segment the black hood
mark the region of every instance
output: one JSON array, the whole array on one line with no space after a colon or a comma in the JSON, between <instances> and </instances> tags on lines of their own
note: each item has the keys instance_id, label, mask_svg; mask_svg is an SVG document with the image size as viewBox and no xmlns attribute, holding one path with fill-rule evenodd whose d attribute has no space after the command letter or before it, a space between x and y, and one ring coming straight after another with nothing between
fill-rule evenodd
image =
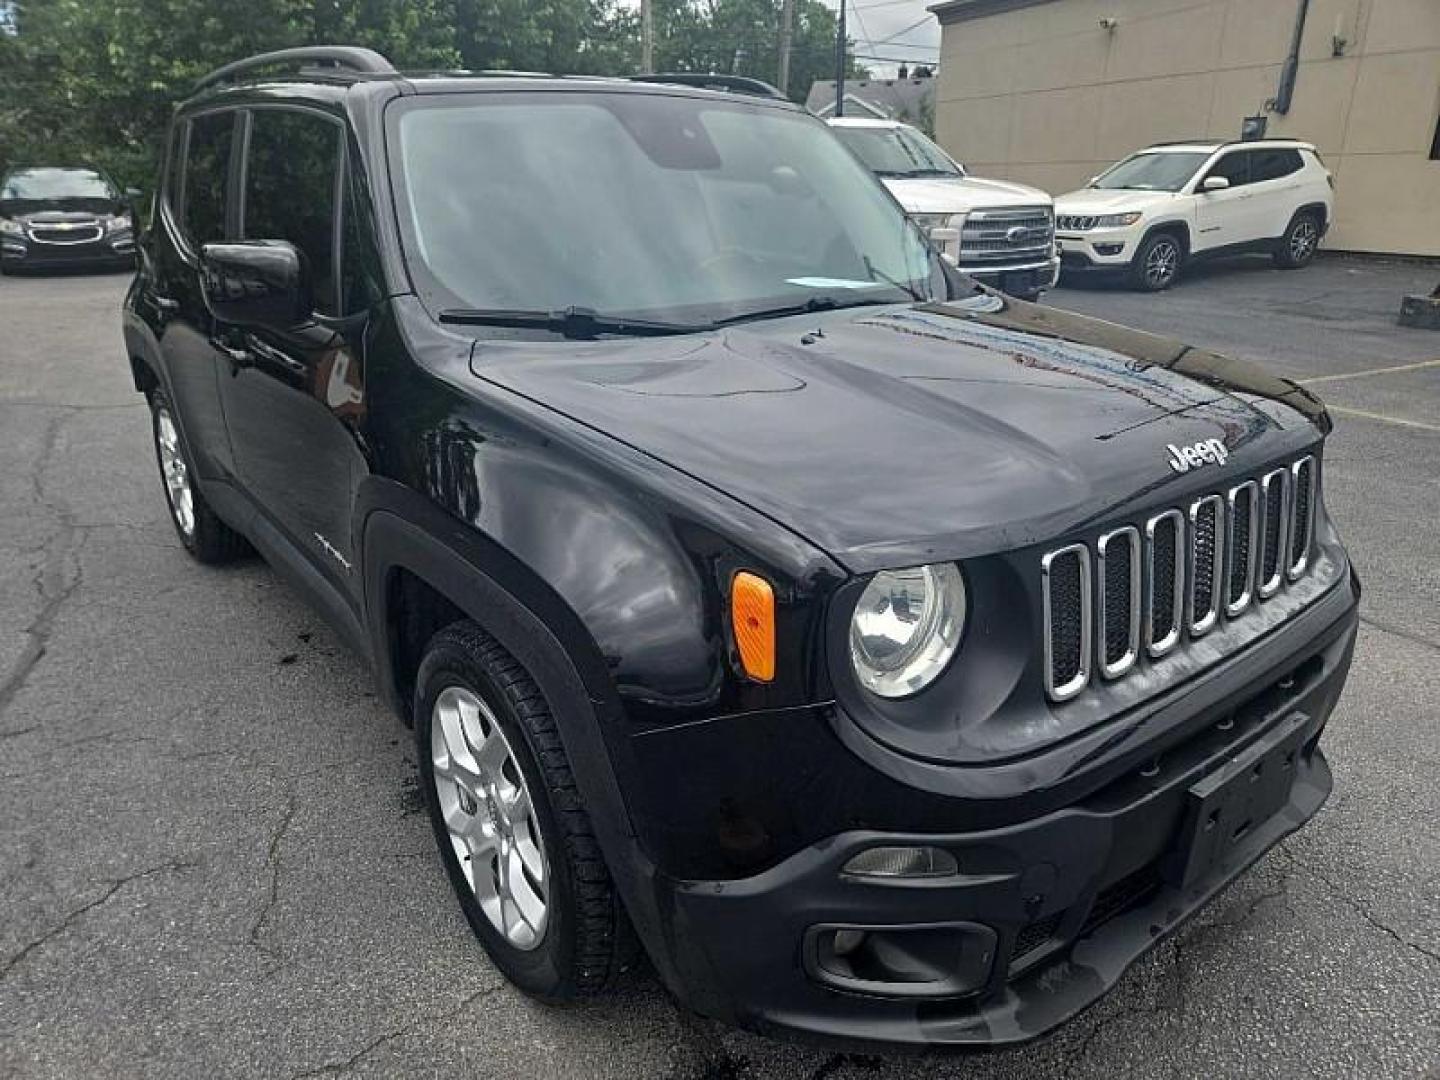
<instances>
[{"instance_id":1,"label":"black hood","mask_svg":"<svg viewBox=\"0 0 1440 1080\"><path fill-rule=\"evenodd\" d=\"M1231 456L1227 471L1246 470L1315 440L1328 422L1316 399L1298 386L1253 367L1159 337L1037 305L1012 303L987 295L965 303L856 309L753 323L699 336L555 343L476 341L472 359L474 373L613 436L741 500L810 540L853 571L1008 550L1049 539L1183 480L1170 467L1168 448L1220 438Z\"/></svg>"}]
</instances>

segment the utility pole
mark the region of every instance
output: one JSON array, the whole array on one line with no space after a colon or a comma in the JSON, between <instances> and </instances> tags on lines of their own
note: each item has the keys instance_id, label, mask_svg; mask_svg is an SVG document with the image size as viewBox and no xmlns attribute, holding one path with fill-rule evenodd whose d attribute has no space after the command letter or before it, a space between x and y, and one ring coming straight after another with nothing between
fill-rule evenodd
<instances>
[{"instance_id":1,"label":"utility pole","mask_svg":"<svg viewBox=\"0 0 1440 1080\"><path fill-rule=\"evenodd\" d=\"M641 74L654 73L654 33L652 0L641 0L642 34L642 45Z\"/></svg>"},{"instance_id":2,"label":"utility pole","mask_svg":"<svg viewBox=\"0 0 1440 1080\"><path fill-rule=\"evenodd\" d=\"M843 116L844 108L847 42L846 25L846 12L847 0L840 0L838 16L838 28L835 55L836 71L836 105L834 115L838 117Z\"/></svg>"},{"instance_id":3,"label":"utility pole","mask_svg":"<svg viewBox=\"0 0 1440 1080\"><path fill-rule=\"evenodd\" d=\"M794 0L783 0L781 14L779 42L779 62L777 83L782 93L788 97L788 89L793 33Z\"/></svg>"}]
</instances>

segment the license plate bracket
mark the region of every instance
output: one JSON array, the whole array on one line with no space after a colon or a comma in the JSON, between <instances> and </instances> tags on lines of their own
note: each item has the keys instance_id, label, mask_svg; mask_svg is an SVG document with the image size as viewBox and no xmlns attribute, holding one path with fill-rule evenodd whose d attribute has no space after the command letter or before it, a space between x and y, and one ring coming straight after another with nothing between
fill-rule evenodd
<instances>
[{"instance_id":1,"label":"license plate bracket","mask_svg":"<svg viewBox=\"0 0 1440 1080\"><path fill-rule=\"evenodd\" d=\"M1296 773L1299 754L1307 733L1309 717L1299 712L1290 714L1270 734L1245 749L1220 768L1190 786L1183 818L1172 855L1166 860L1165 876L1170 882L1186 890L1223 861L1288 801Z\"/></svg>"}]
</instances>

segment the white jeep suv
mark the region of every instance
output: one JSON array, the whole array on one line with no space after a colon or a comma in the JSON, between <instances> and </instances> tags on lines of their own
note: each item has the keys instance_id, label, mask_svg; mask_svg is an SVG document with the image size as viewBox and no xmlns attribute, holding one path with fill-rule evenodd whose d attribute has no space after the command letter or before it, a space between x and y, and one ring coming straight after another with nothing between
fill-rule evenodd
<instances>
[{"instance_id":1,"label":"white jeep suv","mask_svg":"<svg viewBox=\"0 0 1440 1080\"><path fill-rule=\"evenodd\" d=\"M1312 144L1292 140L1270 139L1237 143L1205 141L1155 145L1137 152L1093 179L1086 188L1056 197L1057 238L1065 271L1092 268L1125 268L1134 287L1153 292L1171 286L1186 262L1196 258L1253 251L1271 252L1278 266L1294 268L1308 264L1331 221L1333 180Z\"/></svg>"},{"instance_id":2,"label":"white jeep suv","mask_svg":"<svg viewBox=\"0 0 1440 1080\"><path fill-rule=\"evenodd\" d=\"M845 146L884 183L909 216L927 230L942 255L968 275L1023 299L1033 300L1054 284L1060 270L1054 242L1054 205L1051 196L1041 190L1014 183L970 176L965 169L920 131L899 121L842 117L827 121Z\"/></svg>"}]
</instances>

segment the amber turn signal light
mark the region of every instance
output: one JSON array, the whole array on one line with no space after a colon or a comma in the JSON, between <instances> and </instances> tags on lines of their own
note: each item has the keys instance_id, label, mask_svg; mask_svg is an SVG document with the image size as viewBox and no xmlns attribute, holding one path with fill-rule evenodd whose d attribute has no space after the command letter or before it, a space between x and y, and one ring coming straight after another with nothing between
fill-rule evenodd
<instances>
[{"instance_id":1,"label":"amber turn signal light","mask_svg":"<svg viewBox=\"0 0 1440 1080\"><path fill-rule=\"evenodd\" d=\"M775 606L773 589L766 580L752 573L741 571L732 580L731 615L734 635L744 669L752 679L764 682L773 680L775 672Z\"/></svg>"}]
</instances>

